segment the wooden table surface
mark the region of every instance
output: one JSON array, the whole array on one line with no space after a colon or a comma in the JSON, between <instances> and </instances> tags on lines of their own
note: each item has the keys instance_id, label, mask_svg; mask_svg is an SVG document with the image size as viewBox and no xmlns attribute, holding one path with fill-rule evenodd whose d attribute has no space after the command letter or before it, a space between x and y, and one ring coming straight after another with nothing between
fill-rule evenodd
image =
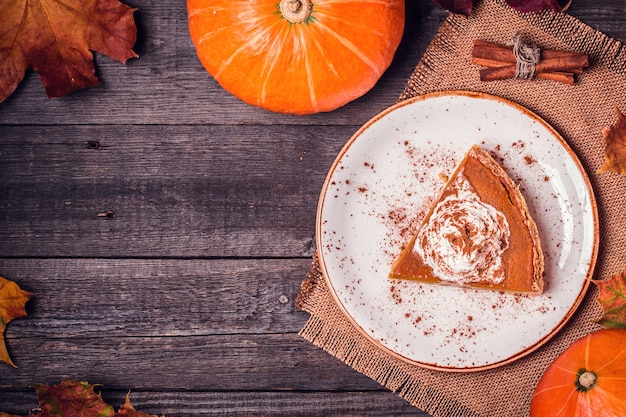
<instances>
[{"instance_id":1,"label":"wooden table surface","mask_svg":"<svg viewBox=\"0 0 626 417\"><path fill-rule=\"evenodd\" d=\"M393 63L372 92L334 112L309 116L280 115L248 106L221 89L200 65L188 33L184 1L131 0L125 3L137 7L138 58L123 65L97 53L95 60L102 85L57 99L47 99L36 74L31 70L15 93L0 105L0 275L37 294L27 305L28 317L13 320L6 329L6 342L17 369L0 363L0 411L25 415L38 405L32 386L37 383L57 384L65 377L100 384L104 399L117 408L129 390L137 410L169 416L229 415L241 416L428 416L297 335L308 315L294 307L294 300L310 266L313 253L316 204L325 176L339 150L361 124L395 102L446 13L429 0L408 0L406 33ZM614 38L626 39L626 4L621 0L574 0L568 13ZM98 216L111 210L113 217Z\"/></svg>"}]
</instances>

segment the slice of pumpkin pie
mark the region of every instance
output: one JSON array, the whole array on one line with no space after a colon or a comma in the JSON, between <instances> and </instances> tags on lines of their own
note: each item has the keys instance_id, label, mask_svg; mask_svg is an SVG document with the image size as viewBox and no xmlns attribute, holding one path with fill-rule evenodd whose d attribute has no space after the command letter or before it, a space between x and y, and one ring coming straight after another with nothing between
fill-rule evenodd
<instances>
[{"instance_id":1,"label":"slice of pumpkin pie","mask_svg":"<svg viewBox=\"0 0 626 417\"><path fill-rule=\"evenodd\" d=\"M443 190L426 215L419 229L392 265L389 278L410 280L438 284L467 286L520 293L539 294L543 292L543 276L544 260L537 228L529 213L527 205L519 189L501 166L486 152L475 144L467 153L448 180Z\"/></svg>"}]
</instances>

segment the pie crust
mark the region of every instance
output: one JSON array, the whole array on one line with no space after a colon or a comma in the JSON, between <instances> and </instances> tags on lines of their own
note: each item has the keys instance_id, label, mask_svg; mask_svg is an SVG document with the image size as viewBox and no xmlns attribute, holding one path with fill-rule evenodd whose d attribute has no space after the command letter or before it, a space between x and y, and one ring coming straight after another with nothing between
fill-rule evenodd
<instances>
[{"instance_id":1,"label":"pie crust","mask_svg":"<svg viewBox=\"0 0 626 417\"><path fill-rule=\"evenodd\" d=\"M544 260L536 224L530 216L527 204L518 187L505 171L490 155L476 144L466 154L427 213L418 230L392 265L388 278L446 285L457 285L519 293L541 294L543 290L543 278Z\"/></svg>"}]
</instances>

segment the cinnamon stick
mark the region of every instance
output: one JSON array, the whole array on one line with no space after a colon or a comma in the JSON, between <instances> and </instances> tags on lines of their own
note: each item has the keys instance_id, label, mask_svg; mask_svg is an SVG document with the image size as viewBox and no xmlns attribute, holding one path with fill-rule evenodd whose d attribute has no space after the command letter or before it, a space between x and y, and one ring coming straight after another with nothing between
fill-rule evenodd
<instances>
[{"instance_id":1,"label":"cinnamon stick","mask_svg":"<svg viewBox=\"0 0 626 417\"><path fill-rule=\"evenodd\" d=\"M575 79L573 73L563 72L546 72L540 73L535 75L536 78L540 78L549 80L556 81L571 85L575 84Z\"/></svg>"},{"instance_id":2,"label":"cinnamon stick","mask_svg":"<svg viewBox=\"0 0 626 417\"><path fill-rule=\"evenodd\" d=\"M472 56L475 58L503 62L516 63L516 59L514 54L512 48L506 46L484 41L476 40L473 47ZM576 52L562 51L547 49L543 49L541 52L541 60L557 58L563 58L572 59L583 63L582 67L587 67L589 64L588 55Z\"/></svg>"},{"instance_id":3,"label":"cinnamon stick","mask_svg":"<svg viewBox=\"0 0 626 417\"><path fill-rule=\"evenodd\" d=\"M512 49L502 45L476 40L473 47L472 56L472 63L489 68L480 71L480 80L485 81L490 81L514 78L516 74L516 59ZM589 64L588 55L575 52L561 51L547 49L541 51L541 59L535 67L535 77L557 81L569 84L574 84L574 74L580 74Z\"/></svg>"},{"instance_id":4,"label":"cinnamon stick","mask_svg":"<svg viewBox=\"0 0 626 417\"><path fill-rule=\"evenodd\" d=\"M544 73L565 72L578 74L582 72L584 62L588 62L586 58L573 56L569 56L567 57L562 57L550 58L542 60L535 66L535 73L537 76ZM484 69L480 71L480 77L482 81L489 81L513 78L516 76L516 65L512 65L502 66Z\"/></svg>"},{"instance_id":5,"label":"cinnamon stick","mask_svg":"<svg viewBox=\"0 0 626 417\"><path fill-rule=\"evenodd\" d=\"M566 72L562 71L560 72L551 72L535 73L535 77L538 78L546 79L563 82L572 85L575 83L574 72ZM491 61L480 59L474 59L472 63L491 68L496 68L509 66L511 64L498 61ZM485 74L484 71L481 75L481 81L490 81L499 80L498 74L489 73ZM502 79L508 78L509 72L507 71ZM512 75L516 75L514 71Z\"/></svg>"},{"instance_id":6,"label":"cinnamon stick","mask_svg":"<svg viewBox=\"0 0 626 417\"><path fill-rule=\"evenodd\" d=\"M536 73L545 72L556 72L554 71L569 72L579 74L583 73L583 66L578 66L576 62L573 61L569 62L557 61L561 58L549 58L543 67L538 70L536 66ZM498 61L481 58L472 58L472 64L478 65L490 68L497 68L511 66L513 63L502 61ZM557 69L550 69L555 68Z\"/></svg>"}]
</instances>

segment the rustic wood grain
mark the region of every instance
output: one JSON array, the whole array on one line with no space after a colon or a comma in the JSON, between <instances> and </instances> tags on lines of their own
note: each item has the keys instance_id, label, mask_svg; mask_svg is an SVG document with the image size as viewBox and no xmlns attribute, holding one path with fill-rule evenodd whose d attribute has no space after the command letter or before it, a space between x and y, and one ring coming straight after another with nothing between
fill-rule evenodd
<instances>
[{"instance_id":1,"label":"rustic wood grain","mask_svg":"<svg viewBox=\"0 0 626 417\"><path fill-rule=\"evenodd\" d=\"M3 276L16 282L23 288L37 295L27 303L28 319L15 319L5 333L8 339L37 338L68 338L173 337L234 335L298 333L309 316L294 306L294 300L311 265L311 259L78 259L74 258L54 259L6 259L0 259L0 271ZM29 354L18 350L13 355Z\"/></svg>"},{"instance_id":2,"label":"rustic wood grain","mask_svg":"<svg viewBox=\"0 0 626 417\"><path fill-rule=\"evenodd\" d=\"M324 392L279 391L275 392L179 392L139 391L133 390L130 394L131 402L136 409L155 415L187 417L204 416L256 417L260 416L275 417L359 417L364 416L379 417L401 416L428 417L427 413L421 412L393 394L377 391L354 392L356 391ZM9 393L12 402L7 411L22 415L28 414L37 403L34 393ZM116 408L124 402L127 391L110 391L101 386L104 400Z\"/></svg>"},{"instance_id":3,"label":"rustic wood grain","mask_svg":"<svg viewBox=\"0 0 626 417\"><path fill-rule=\"evenodd\" d=\"M49 101L36 75L31 70L13 95L0 105L0 274L37 294L27 305L28 317L13 320L6 330L6 340L17 370L0 363L0 411L25 415L37 406L32 384L57 382L66 377L102 384L104 398L117 407L129 389L137 410L172 416L429 416L296 335L308 317L292 303L308 270L314 249L314 226L317 201L326 173L342 146L363 123L395 102L446 13L430 0L408 1L405 36L392 65L374 88L363 97L331 113L297 117L269 112L246 105L225 91L202 69L189 38L184 1L132 0L140 36L135 49L141 56L123 65L101 55L95 57L100 86ZM626 40L626 7L622 0L575 0L568 12L612 37Z\"/></svg>"},{"instance_id":4,"label":"rustic wood grain","mask_svg":"<svg viewBox=\"0 0 626 417\"><path fill-rule=\"evenodd\" d=\"M57 383L66 377L102 384L109 387L148 390L177 391L196 390L225 391L256 391L299 390L324 391L347 390L379 390L375 382L359 374L293 333L263 334L229 334L221 335L153 337L129 336L109 336L104 330L100 335L89 337L33 337L7 338L14 361L19 368L3 373L0 388L5 389L17 386L26 387L35 383Z\"/></svg>"},{"instance_id":5,"label":"rustic wood grain","mask_svg":"<svg viewBox=\"0 0 626 417\"><path fill-rule=\"evenodd\" d=\"M81 126L51 126L3 127L0 148L3 163L0 176L0 217L4 225L0 233L0 252L7 256L70 256L93 257L144 256L193 257L224 256L311 256L317 199L328 168L345 142L358 129L353 126L319 126L303 129L293 126L248 126L244 128L229 126ZM98 141L98 149L89 146L89 141ZM110 210L113 217L97 216Z\"/></svg>"}]
</instances>

